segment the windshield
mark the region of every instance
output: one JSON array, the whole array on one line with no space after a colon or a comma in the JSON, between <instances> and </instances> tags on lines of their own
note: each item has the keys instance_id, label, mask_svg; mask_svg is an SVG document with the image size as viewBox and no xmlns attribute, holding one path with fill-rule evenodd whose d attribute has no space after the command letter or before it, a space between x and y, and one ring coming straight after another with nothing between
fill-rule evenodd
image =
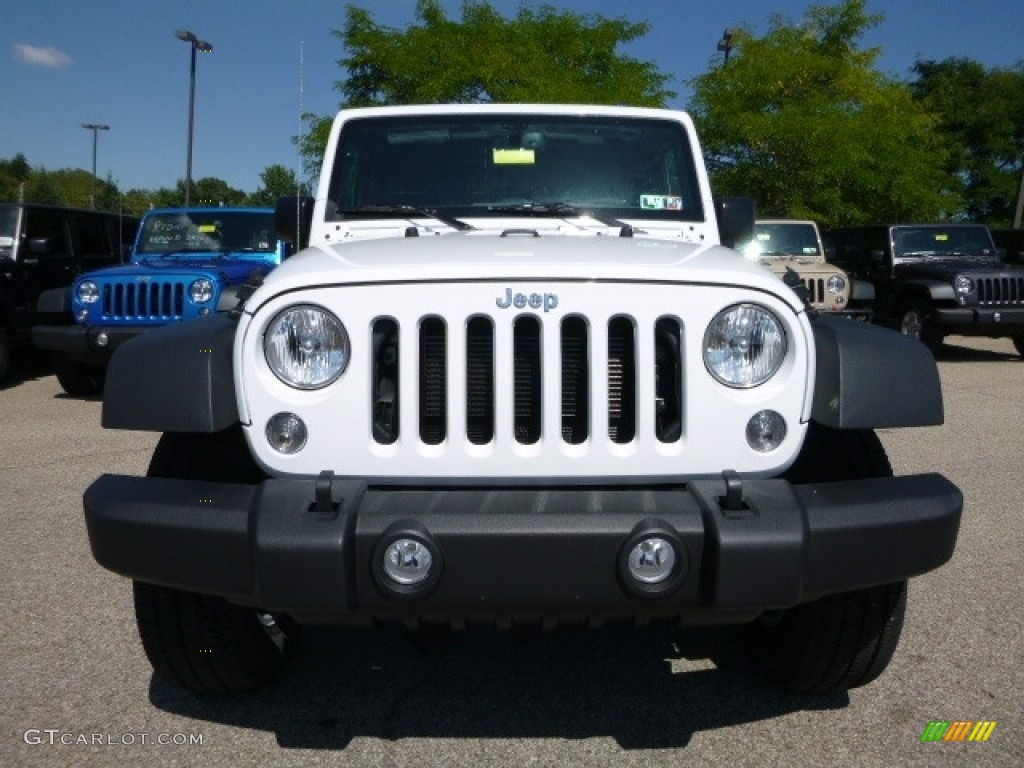
<instances>
[{"instance_id":1,"label":"windshield","mask_svg":"<svg viewBox=\"0 0 1024 768\"><path fill-rule=\"evenodd\" d=\"M751 259L760 259L783 258L796 256L800 257L823 258L815 226L811 223L799 222L756 222L754 229L754 238L742 251Z\"/></svg>"},{"instance_id":2,"label":"windshield","mask_svg":"<svg viewBox=\"0 0 1024 768\"><path fill-rule=\"evenodd\" d=\"M895 227L893 231L894 257L899 258L957 258L970 257L984 259L995 259L996 253L988 228L978 225L966 225L932 226L917 226Z\"/></svg>"},{"instance_id":3,"label":"windshield","mask_svg":"<svg viewBox=\"0 0 1024 768\"><path fill-rule=\"evenodd\" d=\"M211 253L255 257L262 260L278 250L274 232L274 211L237 211L213 208L200 211L172 211L150 214L146 217L137 241L136 256L141 259L195 253L207 255Z\"/></svg>"},{"instance_id":4,"label":"windshield","mask_svg":"<svg viewBox=\"0 0 1024 768\"><path fill-rule=\"evenodd\" d=\"M10 246L13 242L19 209L16 207L0 207L0 245L5 245Z\"/></svg>"},{"instance_id":5,"label":"windshield","mask_svg":"<svg viewBox=\"0 0 1024 768\"><path fill-rule=\"evenodd\" d=\"M607 217L703 221L697 181L684 127L672 121L594 117L489 114L465 116L396 116L359 118L344 125L330 182L327 218L334 221L388 213L398 216L400 207L447 218L506 215L576 215L598 211Z\"/></svg>"}]
</instances>

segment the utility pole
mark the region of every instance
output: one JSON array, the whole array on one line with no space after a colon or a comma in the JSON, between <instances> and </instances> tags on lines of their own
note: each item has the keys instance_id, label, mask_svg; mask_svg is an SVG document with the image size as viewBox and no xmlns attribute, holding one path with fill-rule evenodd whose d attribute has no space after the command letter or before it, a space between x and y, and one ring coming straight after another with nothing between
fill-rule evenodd
<instances>
[{"instance_id":1,"label":"utility pole","mask_svg":"<svg viewBox=\"0 0 1024 768\"><path fill-rule=\"evenodd\" d=\"M93 134L92 167L92 182L90 200L90 205L94 210L96 207L96 193L95 195L97 172L97 136L99 130L108 130L111 128L107 125L90 123L83 123L82 127L89 130L92 130Z\"/></svg>"},{"instance_id":2,"label":"utility pole","mask_svg":"<svg viewBox=\"0 0 1024 768\"><path fill-rule=\"evenodd\" d=\"M190 85L187 155L187 168L185 186L185 206L189 207L191 203L192 169L192 150L194 131L194 112L196 68L196 57L197 51L204 52L213 52L212 44L198 38L195 34L187 30L177 30L175 34L177 38L190 44L191 50Z\"/></svg>"}]
</instances>

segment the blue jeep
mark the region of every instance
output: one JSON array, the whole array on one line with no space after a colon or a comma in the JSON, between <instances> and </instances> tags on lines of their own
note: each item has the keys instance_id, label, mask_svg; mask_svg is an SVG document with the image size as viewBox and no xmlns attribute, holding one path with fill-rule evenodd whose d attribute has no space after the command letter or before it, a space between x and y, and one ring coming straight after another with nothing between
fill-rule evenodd
<instances>
[{"instance_id":1,"label":"blue jeep","mask_svg":"<svg viewBox=\"0 0 1024 768\"><path fill-rule=\"evenodd\" d=\"M276 238L273 208L191 208L150 210L142 219L129 264L83 273L68 290L53 291L40 296L40 308L70 312L74 325L36 325L31 332L36 347L57 352L56 371L59 382L66 393L80 397L101 392L106 366L115 349L126 340L149 329L234 308L241 289L251 280L268 272L288 255L288 244Z\"/></svg>"}]
</instances>

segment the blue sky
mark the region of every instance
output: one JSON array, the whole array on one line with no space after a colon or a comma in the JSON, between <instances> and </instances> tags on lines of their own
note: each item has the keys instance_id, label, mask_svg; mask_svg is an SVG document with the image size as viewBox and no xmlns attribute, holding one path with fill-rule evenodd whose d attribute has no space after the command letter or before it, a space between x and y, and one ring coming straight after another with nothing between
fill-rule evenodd
<instances>
[{"instance_id":1,"label":"blue sky","mask_svg":"<svg viewBox=\"0 0 1024 768\"><path fill-rule=\"evenodd\" d=\"M0 105L0 160L22 153L35 167L92 169L93 132L81 123L107 124L111 130L98 133L97 170L101 178L111 177L122 189L171 187L186 174L190 46L175 37L175 29L188 29L214 46L214 52L198 55L192 178L214 176L248 193L258 189L260 171L277 163L299 171L298 156L290 138L300 132L299 109L333 116L341 96L333 86L344 74L336 62L345 54L333 30L343 27L345 0L0 0ZM880 47L879 70L906 79L916 58L968 57L990 67L1007 67L1024 58L1024 1L1014 0L869 0L868 10L887 17L861 41L865 47ZM714 48L726 27L743 25L763 34L773 12L798 22L812 3L802 0L546 0L556 8L651 24L650 33L621 52L652 63L675 79L671 87L681 94L672 107L686 108L687 83L721 58ZM414 22L415 0L364 0L353 4L370 10L378 24L401 29ZM492 7L512 17L525 0L491 0ZM459 18L463 0L443 0L450 17Z\"/></svg>"}]
</instances>

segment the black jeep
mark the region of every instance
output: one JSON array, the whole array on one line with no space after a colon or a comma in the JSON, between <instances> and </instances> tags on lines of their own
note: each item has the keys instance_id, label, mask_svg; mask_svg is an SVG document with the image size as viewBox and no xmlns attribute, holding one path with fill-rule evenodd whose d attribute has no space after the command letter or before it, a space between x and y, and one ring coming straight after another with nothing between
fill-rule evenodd
<instances>
[{"instance_id":1,"label":"black jeep","mask_svg":"<svg viewBox=\"0 0 1024 768\"><path fill-rule=\"evenodd\" d=\"M826 235L829 259L844 269L853 277L871 281L875 287L874 320L923 341L934 353L947 335L984 336L994 338L1011 338L1018 352L1024 356L1024 266L1002 262L989 230L980 224L960 223L956 224L910 224L854 227L831 230Z\"/></svg>"}]
</instances>

